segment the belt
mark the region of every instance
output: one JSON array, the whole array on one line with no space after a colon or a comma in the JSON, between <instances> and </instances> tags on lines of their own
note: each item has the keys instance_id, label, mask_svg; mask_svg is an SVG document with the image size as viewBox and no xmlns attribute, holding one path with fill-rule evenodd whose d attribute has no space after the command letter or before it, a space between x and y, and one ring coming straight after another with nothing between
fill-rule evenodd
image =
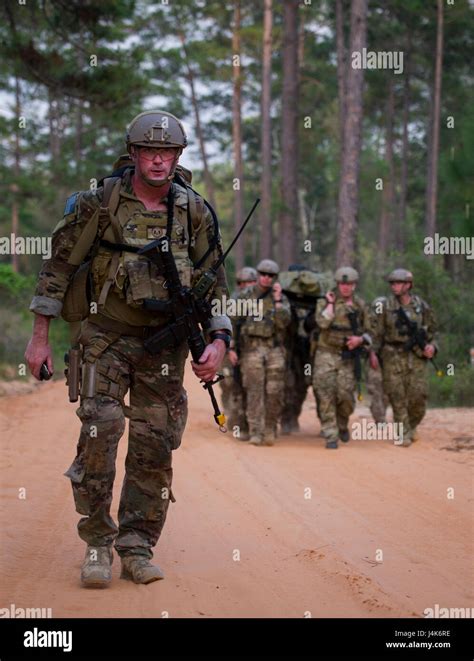
<instances>
[{"instance_id":1,"label":"belt","mask_svg":"<svg viewBox=\"0 0 474 661\"><path fill-rule=\"evenodd\" d=\"M98 313L87 318L87 323L94 325L103 330L109 331L123 335L131 336L146 339L162 328L165 324L157 326L135 326L116 320L110 318L100 313Z\"/></svg>"}]
</instances>

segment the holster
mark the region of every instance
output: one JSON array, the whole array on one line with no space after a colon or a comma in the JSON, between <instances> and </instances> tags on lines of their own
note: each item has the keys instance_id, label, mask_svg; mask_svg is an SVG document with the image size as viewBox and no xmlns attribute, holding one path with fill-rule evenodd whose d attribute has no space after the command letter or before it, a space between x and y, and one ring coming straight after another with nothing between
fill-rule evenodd
<instances>
[{"instance_id":1,"label":"holster","mask_svg":"<svg viewBox=\"0 0 474 661\"><path fill-rule=\"evenodd\" d=\"M71 348L65 355L66 368L65 372L66 378L66 384L68 387L69 402L77 402L81 393L81 367L82 349L78 348Z\"/></svg>"}]
</instances>

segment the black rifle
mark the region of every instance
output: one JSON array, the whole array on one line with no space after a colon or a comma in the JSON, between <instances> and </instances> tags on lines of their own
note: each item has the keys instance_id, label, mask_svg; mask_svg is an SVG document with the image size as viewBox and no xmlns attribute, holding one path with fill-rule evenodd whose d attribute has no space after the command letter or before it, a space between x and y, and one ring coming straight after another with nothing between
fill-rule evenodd
<instances>
[{"instance_id":1,"label":"black rifle","mask_svg":"<svg viewBox=\"0 0 474 661\"><path fill-rule=\"evenodd\" d=\"M354 374L357 386L358 400L362 401L361 385L362 373L362 369L361 356L364 352L363 345L351 350L347 349L343 351L343 357L352 358L354 361ZM352 334L356 336L361 336L361 333L359 329L358 318L358 311L354 310L347 313L347 316L351 326Z\"/></svg>"},{"instance_id":2,"label":"black rifle","mask_svg":"<svg viewBox=\"0 0 474 661\"><path fill-rule=\"evenodd\" d=\"M158 310L166 314L173 321L143 342L148 353L157 354L169 347L176 347L187 341L193 360L197 363L204 352L206 345L202 331L208 329L211 316L211 304L206 298L217 279L217 272L250 219L260 200L257 199L247 217L225 253L206 271L202 274L195 286L191 288L182 286L172 251L169 236L155 240L137 252L156 265L165 279L166 288L169 294L169 301L159 301L145 298L144 307L150 310ZM220 411L212 386L222 379L220 375L214 382L203 382L203 386L209 393L214 410L214 418L221 431L227 431L225 426L226 418Z\"/></svg>"},{"instance_id":3,"label":"black rifle","mask_svg":"<svg viewBox=\"0 0 474 661\"><path fill-rule=\"evenodd\" d=\"M234 349L239 361L240 361L240 339L241 331L244 320L238 319L235 324L235 328ZM237 363L233 368L232 376L237 385L242 386L242 376L240 366L240 362Z\"/></svg>"},{"instance_id":4,"label":"black rifle","mask_svg":"<svg viewBox=\"0 0 474 661\"><path fill-rule=\"evenodd\" d=\"M408 335L409 339L403 346L405 351L411 351L417 346L423 351L428 343L429 344L426 331L424 328L418 326L417 322L409 318L401 304L395 311L397 319L395 324L401 335ZM429 359L436 371L437 376L442 376L443 372L439 370L434 358Z\"/></svg>"}]
</instances>

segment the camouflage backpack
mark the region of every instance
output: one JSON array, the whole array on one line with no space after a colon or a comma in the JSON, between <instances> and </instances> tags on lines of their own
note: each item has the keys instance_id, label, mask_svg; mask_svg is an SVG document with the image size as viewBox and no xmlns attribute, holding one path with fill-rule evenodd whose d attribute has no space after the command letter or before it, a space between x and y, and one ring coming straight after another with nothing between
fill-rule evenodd
<instances>
[{"instance_id":1,"label":"camouflage backpack","mask_svg":"<svg viewBox=\"0 0 474 661\"><path fill-rule=\"evenodd\" d=\"M329 272L318 273L308 270L293 270L280 272L279 279L283 292L289 299L292 304L304 307L314 307L317 299L324 296L326 292L334 287L333 273Z\"/></svg>"}]
</instances>

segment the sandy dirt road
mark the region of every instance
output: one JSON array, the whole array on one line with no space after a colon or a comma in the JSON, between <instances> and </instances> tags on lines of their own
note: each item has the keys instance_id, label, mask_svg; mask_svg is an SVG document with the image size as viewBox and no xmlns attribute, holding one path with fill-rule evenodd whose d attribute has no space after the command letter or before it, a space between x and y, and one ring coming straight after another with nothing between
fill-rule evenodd
<instances>
[{"instance_id":1,"label":"sandy dirt road","mask_svg":"<svg viewBox=\"0 0 474 661\"><path fill-rule=\"evenodd\" d=\"M41 384L33 393L0 398L1 452L1 607L51 608L53 617L163 617L267 617L383 617L422 616L426 607L473 607L472 469L474 460L473 411L465 409L430 410L421 428L421 440L409 449L397 447L387 441L352 441L336 451L327 451L320 437L312 398L306 402L299 434L281 437L273 448L255 448L216 431L209 401L194 376L188 371L186 381L190 402L190 416L181 448L174 453L176 503L172 505L155 557L166 573L166 580L142 587L119 579L119 561L115 558L113 587L104 591L84 590L79 585L79 572L85 549L75 532L79 515L75 514L69 481L62 475L73 459L79 425L62 383ZM123 475L126 437L120 444L114 502L114 515ZM368 417L368 409L358 408L352 420Z\"/></svg>"}]
</instances>

